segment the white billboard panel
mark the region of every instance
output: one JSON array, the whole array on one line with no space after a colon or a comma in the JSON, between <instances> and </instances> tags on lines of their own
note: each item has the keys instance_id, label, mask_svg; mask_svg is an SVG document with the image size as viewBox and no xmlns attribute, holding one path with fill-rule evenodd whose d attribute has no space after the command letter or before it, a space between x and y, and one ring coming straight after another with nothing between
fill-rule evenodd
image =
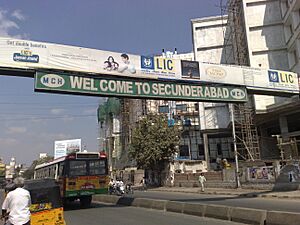
<instances>
[{"instance_id":1,"label":"white billboard panel","mask_svg":"<svg viewBox=\"0 0 300 225\"><path fill-rule=\"evenodd\" d=\"M285 92L299 94L299 87L298 74L291 72L276 70L268 69L270 70L262 69L256 69L256 70L252 68L246 69L248 68L243 68L243 72L244 76L245 84L249 90L259 90L273 92Z\"/></svg>"},{"instance_id":2,"label":"white billboard panel","mask_svg":"<svg viewBox=\"0 0 300 225\"><path fill-rule=\"evenodd\" d=\"M54 152L54 159L64 156L65 156L70 153L75 152L81 152L81 139L71 139L73 140L69 140L55 141Z\"/></svg>"},{"instance_id":3,"label":"white billboard panel","mask_svg":"<svg viewBox=\"0 0 300 225\"><path fill-rule=\"evenodd\" d=\"M235 84L240 85L244 85L244 79L241 67L232 66L228 66L215 64L204 63L200 63L200 71L201 81L211 82L218 83Z\"/></svg>"},{"instance_id":4,"label":"white billboard panel","mask_svg":"<svg viewBox=\"0 0 300 225\"><path fill-rule=\"evenodd\" d=\"M108 75L123 76L139 79L139 78L156 79L172 79L180 81L190 81L196 83L206 82L213 83L230 84L242 86L247 86L247 89L264 91L268 94L275 92L299 93L298 77L295 73L276 70L234 66L204 63L157 56L142 56L79 47L39 42L15 39L3 36L0 40L0 67L6 67L26 69L49 69L87 73L92 76L96 74L99 77Z\"/></svg>"},{"instance_id":5,"label":"white billboard panel","mask_svg":"<svg viewBox=\"0 0 300 225\"><path fill-rule=\"evenodd\" d=\"M157 79L159 75L163 78L180 78L180 60L176 59L167 59L160 57L148 57L153 66L146 68L145 65L145 61L141 61L143 57L137 55L133 55L125 53L119 53L86 48L71 46L47 43L15 39L6 37L4 38L0 38L0 46L1 50L0 55L0 67L7 67L29 69L48 69L65 70L79 72L90 73L105 74L123 76L148 78Z\"/></svg>"}]
</instances>

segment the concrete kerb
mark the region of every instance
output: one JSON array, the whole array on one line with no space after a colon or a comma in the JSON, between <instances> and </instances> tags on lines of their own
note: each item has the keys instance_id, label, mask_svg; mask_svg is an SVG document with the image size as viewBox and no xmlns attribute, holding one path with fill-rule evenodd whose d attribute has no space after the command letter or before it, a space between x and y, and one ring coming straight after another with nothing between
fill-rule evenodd
<instances>
[{"instance_id":1,"label":"concrete kerb","mask_svg":"<svg viewBox=\"0 0 300 225\"><path fill-rule=\"evenodd\" d=\"M153 200L152 207L152 209L160 210L164 210L165 212L166 208L166 205L168 201L166 200Z\"/></svg>"},{"instance_id":2,"label":"concrete kerb","mask_svg":"<svg viewBox=\"0 0 300 225\"><path fill-rule=\"evenodd\" d=\"M94 195L92 199L94 201L103 202L108 203L117 204L120 198L121 198L120 196L104 195Z\"/></svg>"},{"instance_id":3,"label":"concrete kerb","mask_svg":"<svg viewBox=\"0 0 300 225\"><path fill-rule=\"evenodd\" d=\"M299 224L300 218L300 213L295 213L275 211L270 211L253 209L249 208L233 207L224 206L220 205L212 205L192 203L188 203L164 200L158 200L143 198L138 198L124 197L105 195L97 195L92 197L94 201L117 204L129 206L140 207L161 210L173 212L182 213L191 215L208 217L225 220L249 224L260 225L292 225Z\"/></svg>"},{"instance_id":4,"label":"concrete kerb","mask_svg":"<svg viewBox=\"0 0 300 225\"><path fill-rule=\"evenodd\" d=\"M231 208L227 206L217 205L206 205L206 208L204 213L204 217L210 217L220 219L226 220L230 220L230 212Z\"/></svg>"},{"instance_id":5,"label":"concrete kerb","mask_svg":"<svg viewBox=\"0 0 300 225\"><path fill-rule=\"evenodd\" d=\"M186 214L192 215L199 216L203 217L205 213L206 207L207 206L203 204L189 203L185 203L184 206L183 213Z\"/></svg>"},{"instance_id":6,"label":"concrete kerb","mask_svg":"<svg viewBox=\"0 0 300 225\"><path fill-rule=\"evenodd\" d=\"M266 221L266 225L294 225L299 224L300 218L300 213L279 212L277 211L269 211L267 212Z\"/></svg>"},{"instance_id":7,"label":"concrete kerb","mask_svg":"<svg viewBox=\"0 0 300 225\"><path fill-rule=\"evenodd\" d=\"M230 217L231 221L249 224L258 225L264 225L265 223L267 212L268 211L255 209L236 207L232 207L230 211Z\"/></svg>"},{"instance_id":8,"label":"concrete kerb","mask_svg":"<svg viewBox=\"0 0 300 225\"><path fill-rule=\"evenodd\" d=\"M171 201L167 201L166 206L166 211L181 213L183 213L183 211L185 203L181 202Z\"/></svg>"},{"instance_id":9,"label":"concrete kerb","mask_svg":"<svg viewBox=\"0 0 300 225\"><path fill-rule=\"evenodd\" d=\"M145 198L135 198L132 203L132 206L146 208L150 208L151 210L153 203L154 200Z\"/></svg>"},{"instance_id":10,"label":"concrete kerb","mask_svg":"<svg viewBox=\"0 0 300 225\"><path fill-rule=\"evenodd\" d=\"M296 196L291 195L284 195L270 194L254 193L246 193L226 192L223 191L221 192L209 190L204 191L206 192L201 192L200 190L196 190L192 191L188 190L183 191L181 190L174 190L170 189L166 190L162 189L153 189L150 191L161 192L166 192L164 191L182 193L182 192L186 193L201 194L222 195L228 195L246 197L250 197L269 198L276 198L283 199L281 198L290 199L300 199L300 195Z\"/></svg>"}]
</instances>

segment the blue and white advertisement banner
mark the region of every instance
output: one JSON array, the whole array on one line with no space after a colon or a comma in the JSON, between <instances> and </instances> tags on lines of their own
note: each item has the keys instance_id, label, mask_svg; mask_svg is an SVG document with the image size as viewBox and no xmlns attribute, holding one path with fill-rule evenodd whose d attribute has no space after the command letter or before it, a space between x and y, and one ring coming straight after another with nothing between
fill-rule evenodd
<instances>
[{"instance_id":1,"label":"blue and white advertisement banner","mask_svg":"<svg viewBox=\"0 0 300 225\"><path fill-rule=\"evenodd\" d=\"M276 70L216 64L204 63L195 61L181 60L177 58L171 58L159 56L144 56L106 51L73 46L15 39L3 36L0 40L0 68L5 67L23 69L33 69L37 70L41 69L67 71L85 73L90 76L94 75L101 78L110 75L126 77L133 79L145 78L148 79L158 79L180 81L185 81L195 83L215 83L244 86L248 89L253 90L265 91L267 95L273 92L299 93L299 87L298 76L296 73Z\"/></svg>"},{"instance_id":2,"label":"blue and white advertisement banner","mask_svg":"<svg viewBox=\"0 0 300 225\"><path fill-rule=\"evenodd\" d=\"M244 80L245 84L249 90L259 90L267 92L281 92L299 94L299 81L298 74L291 72L277 70L267 69L256 69L250 68L252 69L243 68Z\"/></svg>"},{"instance_id":3,"label":"blue and white advertisement banner","mask_svg":"<svg viewBox=\"0 0 300 225\"><path fill-rule=\"evenodd\" d=\"M0 38L0 67L7 67L27 69L46 69L70 71L95 74L100 75L104 74L130 77L158 79L158 77L174 79L176 78L181 79L180 65L180 60L176 59L166 59L162 57L150 57L148 62L147 60L142 61L144 58L138 55L134 55L126 53L120 53L87 48L55 44L7 38Z\"/></svg>"}]
</instances>

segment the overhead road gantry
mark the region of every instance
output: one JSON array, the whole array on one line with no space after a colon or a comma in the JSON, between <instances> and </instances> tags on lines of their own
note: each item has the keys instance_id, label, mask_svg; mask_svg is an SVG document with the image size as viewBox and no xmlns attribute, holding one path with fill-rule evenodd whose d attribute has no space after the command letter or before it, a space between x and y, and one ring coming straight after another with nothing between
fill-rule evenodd
<instances>
[{"instance_id":1,"label":"overhead road gantry","mask_svg":"<svg viewBox=\"0 0 300 225\"><path fill-rule=\"evenodd\" d=\"M106 96L119 96L140 98L164 99L194 101L235 102L247 102L247 93L284 96L291 96L299 93L299 82L298 75L292 72L267 69L205 63L196 61L190 61L160 56L143 56L72 46L2 37L0 41L0 71L1 75L28 77L35 77L35 90L40 91L87 95Z\"/></svg>"}]
</instances>

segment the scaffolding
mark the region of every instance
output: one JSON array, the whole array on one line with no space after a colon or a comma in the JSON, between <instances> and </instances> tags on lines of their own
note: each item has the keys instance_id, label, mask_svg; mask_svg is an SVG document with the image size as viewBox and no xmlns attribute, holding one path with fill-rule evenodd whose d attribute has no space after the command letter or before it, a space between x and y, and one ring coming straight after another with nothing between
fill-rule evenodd
<instances>
[{"instance_id":1,"label":"scaffolding","mask_svg":"<svg viewBox=\"0 0 300 225\"><path fill-rule=\"evenodd\" d=\"M252 161L261 159L260 158L260 152L258 136L257 128L254 123L253 119L254 113L252 109L244 104L234 104L234 112L235 126L237 145L237 150L240 158L244 159L245 160L252 160Z\"/></svg>"},{"instance_id":2,"label":"scaffolding","mask_svg":"<svg viewBox=\"0 0 300 225\"><path fill-rule=\"evenodd\" d=\"M226 53L225 63L233 63L228 59L233 57L234 64L242 66L250 66L248 49L243 8L243 1L239 0L228 0L226 5L223 5L223 1L220 0L221 16L225 18L225 13L227 21L224 24L223 30L224 42L224 46L227 46L230 42L232 45L231 52ZM261 158L258 135L257 128L254 123L254 111L252 103L250 101L244 104L233 104L235 127L236 133L234 134L236 139L237 149L239 158L246 160L260 160Z\"/></svg>"}]
</instances>

